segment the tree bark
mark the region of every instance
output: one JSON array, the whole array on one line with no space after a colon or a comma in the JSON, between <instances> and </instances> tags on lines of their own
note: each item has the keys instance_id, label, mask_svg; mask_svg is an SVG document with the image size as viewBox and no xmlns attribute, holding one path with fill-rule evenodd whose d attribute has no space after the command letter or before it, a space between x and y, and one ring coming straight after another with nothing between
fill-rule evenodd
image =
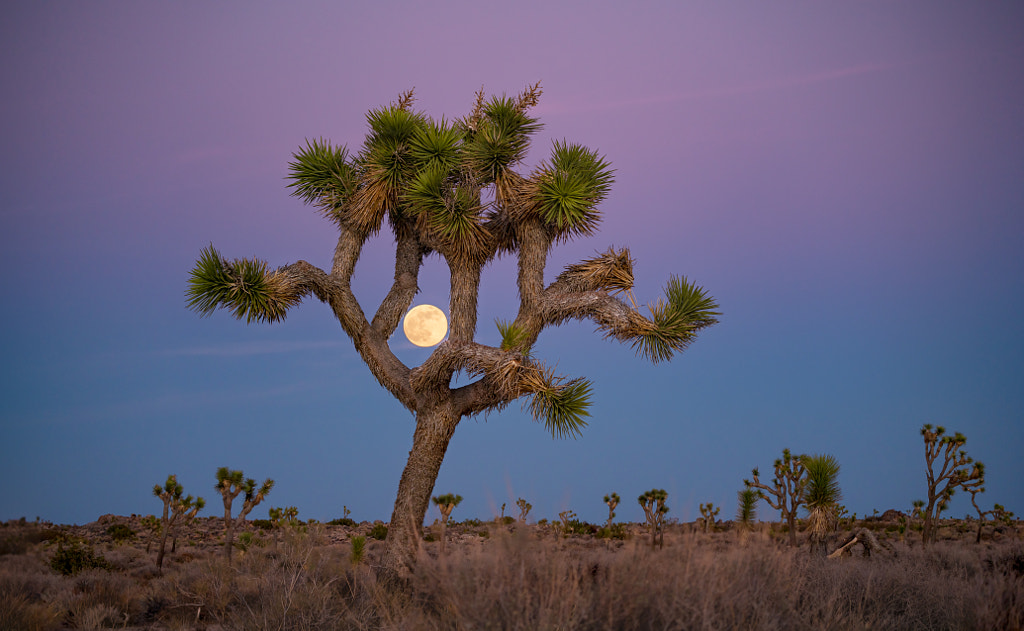
<instances>
[{"instance_id":1,"label":"tree bark","mask_svg":"<svg viewBox=\"0 0 1024 631\"><path fill-rule=\"evenodd\" d=\"M165 501L164 504L162 520L162 534L157 559L157 565L159 570L162 570L162 565L164 557L166 540L168 535L169 526L168 509L169 511L168 501Z\"/></svg>"},{"instance_id":2,"label":"tree bark","mask_svg":"<svg viewBox=\"0 0 1024 631\"><path fill-rule=\"evenodd\" d=\"M414 562L422 537L422 526L438 474L448 446L460 419L447 405L426 408L418 413L412 448L400 481L386 540L381 570L388 577L407 577Z\"/></svg>"},{"instance_id":3,"label":"tree bark","mask_svg":"<svg viewBox=\"0 0 1024 631\"><path fill-rule=\"evenodd\" d=\"M232 498L225 496L224 501L225 514L224 518L225 528L225 556L229 563L232 555L233 539L233 528L234 522L231 516L231 512Z\"/></svg>"}]
</instances>

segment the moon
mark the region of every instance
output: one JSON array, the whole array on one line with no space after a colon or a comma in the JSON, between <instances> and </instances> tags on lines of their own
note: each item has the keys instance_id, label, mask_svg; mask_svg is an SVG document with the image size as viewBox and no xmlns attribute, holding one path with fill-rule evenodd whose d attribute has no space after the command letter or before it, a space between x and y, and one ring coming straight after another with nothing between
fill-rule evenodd
<instances>
[{"instance_id":1,"label":"moon","mask_svg":"<svg viewBox=\"0 0 1024 631\"><path fill-rule=\"evenodd\" d=\"M404 319L403 329L410 342L419 347L428 347L435 346L443 340L447 332L447 319L442 310L432 305L424 304L412 308L407 314Z\"/></svg>"}]
</instances>

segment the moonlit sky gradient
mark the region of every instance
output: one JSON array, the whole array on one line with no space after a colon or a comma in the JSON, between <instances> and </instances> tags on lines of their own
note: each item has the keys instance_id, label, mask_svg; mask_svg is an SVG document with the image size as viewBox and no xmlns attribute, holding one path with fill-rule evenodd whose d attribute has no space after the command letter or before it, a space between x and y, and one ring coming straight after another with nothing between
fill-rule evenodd
<instances>
[{"instance_id":1,"label":"moonlit sky gradient","mask_svg":"<svg viewBox=\"0 0 1024 631\"><path fill-rule=\"evenodd\" d=\"M186 277L200 250L212 242L226 257L259 257L276 266L302 259L329 270L336 234L331 224L287 194L287 162L305 139L324 137L357 149L365 132L365 113L415 86L417 108L437 118L466 115L477 90L514 94L540 79L545 92L535 112L545 125L522 172L546 156L553 140L567 139L599 150L617 169L600 234L555 249L546 277L611 245L629 246L637 262L635 295L642 304L657 298L671 272L695 279L720 300L722 320L672 363L652 366L580 322L544 332L535 353L569 376L588 376L596 386L590 425L579 440L555 441L519 407L461 422L434 491L465 496L454 517L487 519L524 496L536 520L569 508L590 522L605 519L604 494L620 493L619 520L643 519L634 498L654 486L669 491L670 517L691 521L710 500L730 519L744 478L757 465L765 478L783 448L838 457L845 505L859 515L909 506L926 493L920 425L928 421L968 435L967 452L987 464L988 490L979 503L1024 513L1024 19L1021 2L898 2L588 2L288 3L22 2L6 7L0 26L0 265L0 431L0 519L37 516L60 523L86 523L103 514L152 514L160 508L150 489L176 472L187 493L204 495L214 516L214 470L223 465L278 484L252 517L264 517L269 506L298 506L301 518L336 519L347 505L356 520L388 519L413 432L413 418L375 382L325 306L310 298L281 324L247 326L221 311L204 320L185 308ZM478 341L498 343L494 320L515 316L514 261L505 258L485 270ZM391 241L383 235L366 250L353 284L371 314L393 275ZM434 256L424 270L416 302L447 307L446 270ZM417 366L428 354L398 333L391 344L403 362ZM973 513L968 496L960 494L948 515Z\"/></svg>"}]
</instances>

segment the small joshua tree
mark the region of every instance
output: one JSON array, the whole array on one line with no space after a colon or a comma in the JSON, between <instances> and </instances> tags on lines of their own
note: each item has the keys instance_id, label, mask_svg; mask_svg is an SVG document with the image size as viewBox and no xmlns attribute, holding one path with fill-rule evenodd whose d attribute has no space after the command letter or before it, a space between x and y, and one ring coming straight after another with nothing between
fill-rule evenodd
<instances>
[{"instance_id":1,"label":"small joshua tree","mask_svg":"<svg viewBox=\"0 0 1024 631\"><path fill-rule=\"evenodd\" d=\"M155 485L153 489L154 496L163 501L163 511L161 521L161 538L158 551L157 560L158 569L162 569L162 565L165 553L167 537L172 533L174 525L180 518L190 519L205 506L205 500L200 497L193 500L191 495L183 496L183 486L177 482L176 476L172 474L167 479L163 487Z\"/></svg>"},{"instance_id":2,"label":"small joshua tree","mask_svg":"<svg viewBox=\"0 0 1024 631\"><path fill-rule=\"evenodd\" d=\"M843 499L838 480L840 466L836 459L829 454L804 457L804 463L807 473L807 483L805 491L805 507L808 513L808 529L810 536L812 551L824 556L827 554L827 536L837 528L840 511L839 500Z\"/></svg>"},{"instance_id":3,"label":"small joshua tree","mask_svg":"<svg viewBox=\"0 0 1024 631\"><path fill-rule=\"evenodd\" d=\"M620 502L620 498L617 493L614 492L609 495L604 496L604 501L609 509L609 515L607 525L607 529L611 529L613 520L615 516L615 509Z\"/></svg>"},{"instance_id":4,"label":"small joshua tree","mask_svg":"<svg viewBox=\"0 0 1024 631\"><path fill-rule=\"evenodd\" d=\"M804 500L804 491L807 483L804 455L793 456L788 448L783 450L783 457L774 461L774 478L769 486L760 482L758 467L752 470L753 480L744 480L745 486L758 489L758 497L764 500L774 509L780 511L781 520L787 524L789 535L789 546L797 546L796 512Z\"/></svg>"},{"instance_id":5,"label":"small joshua tree","mask_svg":"<svg viewBox=\"0 0 1024 631\"><path fill-rule=\"evenodd\" d=\"M945 428L941 426L933 428L932 424L925 424L921 431L925 445L928 498L923 511L924 526L922 533L922 541L926 545L932 542L934 538L935 521L943 510L947 509L955 490L959 487L969 492L984 485L984 465L980 462L974 462L962 448L967 440L959 431L952 436L945 435ZM938 472L935 470L937 461L941 461Z\"/></svg>"},{"instance_id":6,"label":"small joshua tree","mask_svg":"<svg viewBox=\"0 0 1024 631\"><path fill-rule=\"evenodd\" d=\"M662 489L652 489L638 497L638 502L644 510L647 523L651 531L651 536L652 550L655 546L656 538L660 538L660 542L662 549L664 544L664 533L663 528L664 516L671 510L665 504L668 495L666 491Z\"/></svg>"},{"instance_id":7,"label":"small joshua tree","mask_svg":"<svg viewBox=\"0 0 1024 631\"><path fill-rule=\"evenodd\" d=\"M570 510L559 512L559 518L562 523L561 533L563 537L569 534L570 528L570 522L577 518L576 514Z\"/></svg>"},{"instance_id":8,"label":"small joshua tree","mask_svg":"<svg viewBox=\"0 0 1024 631\"><path fill-rule=\"evenodd\" d=\"M1008 525L1011 523L1014 513L1005 510L1005 507L999 504L994 504L993 510L982 511L976 502L976 494L985 492L985 488L981 487L973 487L968 489L971 496L971 502L979 516L979 520L976 541L980 544L982 532L985 522L987 516L993 516L993 521L1002 522Z\"/></svg>"},{"instance_id":9,"label":"small joshua tree","mask_svg":"<svg viewBox=\"0 0 1024 631\"><path fill-rule=\"evenodd\" d=\"M274 486L274 480L268 478L257 490L255 479L245 478L242 470L230 470L226 467L219 467L216 473L217 482L214 488L222 495L225 512L224 520L225 524L225 556L230 562L233 545L233 534L235 529L243 524L246 516L261 502ZM233 500L244 492L244 499L242 509L234 520L231 515Z\"/></svg>"},{"instance_id":10,"label":"small joshua tree","mask_svg":"<svg viewBox=\"0 0 1024 631\"><path fill-rule=\"evenodd\" d=\"M520 509L520 514L519 521L525 524L527 519L528 514L532 508L532 505L528 503L525 499L519 498L516 503L517 507Z\"/></svg>"},{"instance_id":11,"label":"small joshua tree","mask_svg":"<svg viewBox=\"0 0 1024 631\"><path fill-rule=\"evenodd\" d=\"M462 495L454 495L449 493L441 496L436 496L432 498L433 503L438 507L442 517L441 536L441 551L444 552L446 543L446 527L453 509L463 500Z\"/></svg>"},{"instance_id":12,"label":"small joshua tree","mask_svg":"<svg viewBox=\"0 0 1024 631\"><path fill-rule=\"evenodd\" d=\"M761 497L757 490L751 487L747 487L742 490L737 492L738 503L736 519L743 532L747 532L753 528L753 523L757 515L757 502Z\"/></svg>"},{"instance_id":13,"label":"small joshua tree","mask_svg":"<svg viewBox=\"0 0 1024 631\"><path fill-rule=\"evenodd\" d=\"M715 524L716 518L720 511L720 507L714 507L713 503L709 502L708 504L700 504L699 508L702 516L701 523L703 532L708 533L712 530Z\"/></svg>"},{"instance_id":14,"label":"small joshua tree","mask_svg":"<svg viewBox=\"0 0 1024 631\"><path fill-rule=\"evenodd\" d=\"M276 507L271 507L268 511L268 516L273 526L274 536L274 545L276 549L278 544L279 532L287 527L296 527L299 523L297 518L298 512L297 507L291 506L286 508Z\"/></svg>"}]
</instances>

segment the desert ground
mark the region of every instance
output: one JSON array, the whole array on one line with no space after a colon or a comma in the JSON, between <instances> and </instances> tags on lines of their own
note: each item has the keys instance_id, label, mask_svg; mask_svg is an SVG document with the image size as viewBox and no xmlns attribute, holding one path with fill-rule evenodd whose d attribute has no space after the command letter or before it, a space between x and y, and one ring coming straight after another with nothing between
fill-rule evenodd
<instances>
[{"instance_id":1,"label":"desert ground","mask_svg":"<svg viewBox=\"0 0 1024 631\"><path fill-rule=\"evenodd\" d=\"M782 524L761 522L750 528L722 521L707 533L696 523L667 523L663 545L653 548L646 524L620 524L610 531L583 522L522 524L507 517L485 522L473 519L448 525L442 550L440 523L427 528L414 574L397 588L378 581L374 567L384 545L382 522L289 523L249 520L236 535L230 563L225 560L222 518L201 517L178 526L175 546L169 538L162 570L155 565L160 536L139 517L106 515L84 526L13 520L0 525L0 630L55 629L414 629L1024 629L1024 523L986 524L977 543L977 520L942 520L934 544L922 546L918 524L901 521L894 510L876 518L844 520L829 539L829 552L868 530L878 544L867 557L859 544L837 559L812 554L802 532L799 547L791 548Z\"/></svg>"}]
</instances>

